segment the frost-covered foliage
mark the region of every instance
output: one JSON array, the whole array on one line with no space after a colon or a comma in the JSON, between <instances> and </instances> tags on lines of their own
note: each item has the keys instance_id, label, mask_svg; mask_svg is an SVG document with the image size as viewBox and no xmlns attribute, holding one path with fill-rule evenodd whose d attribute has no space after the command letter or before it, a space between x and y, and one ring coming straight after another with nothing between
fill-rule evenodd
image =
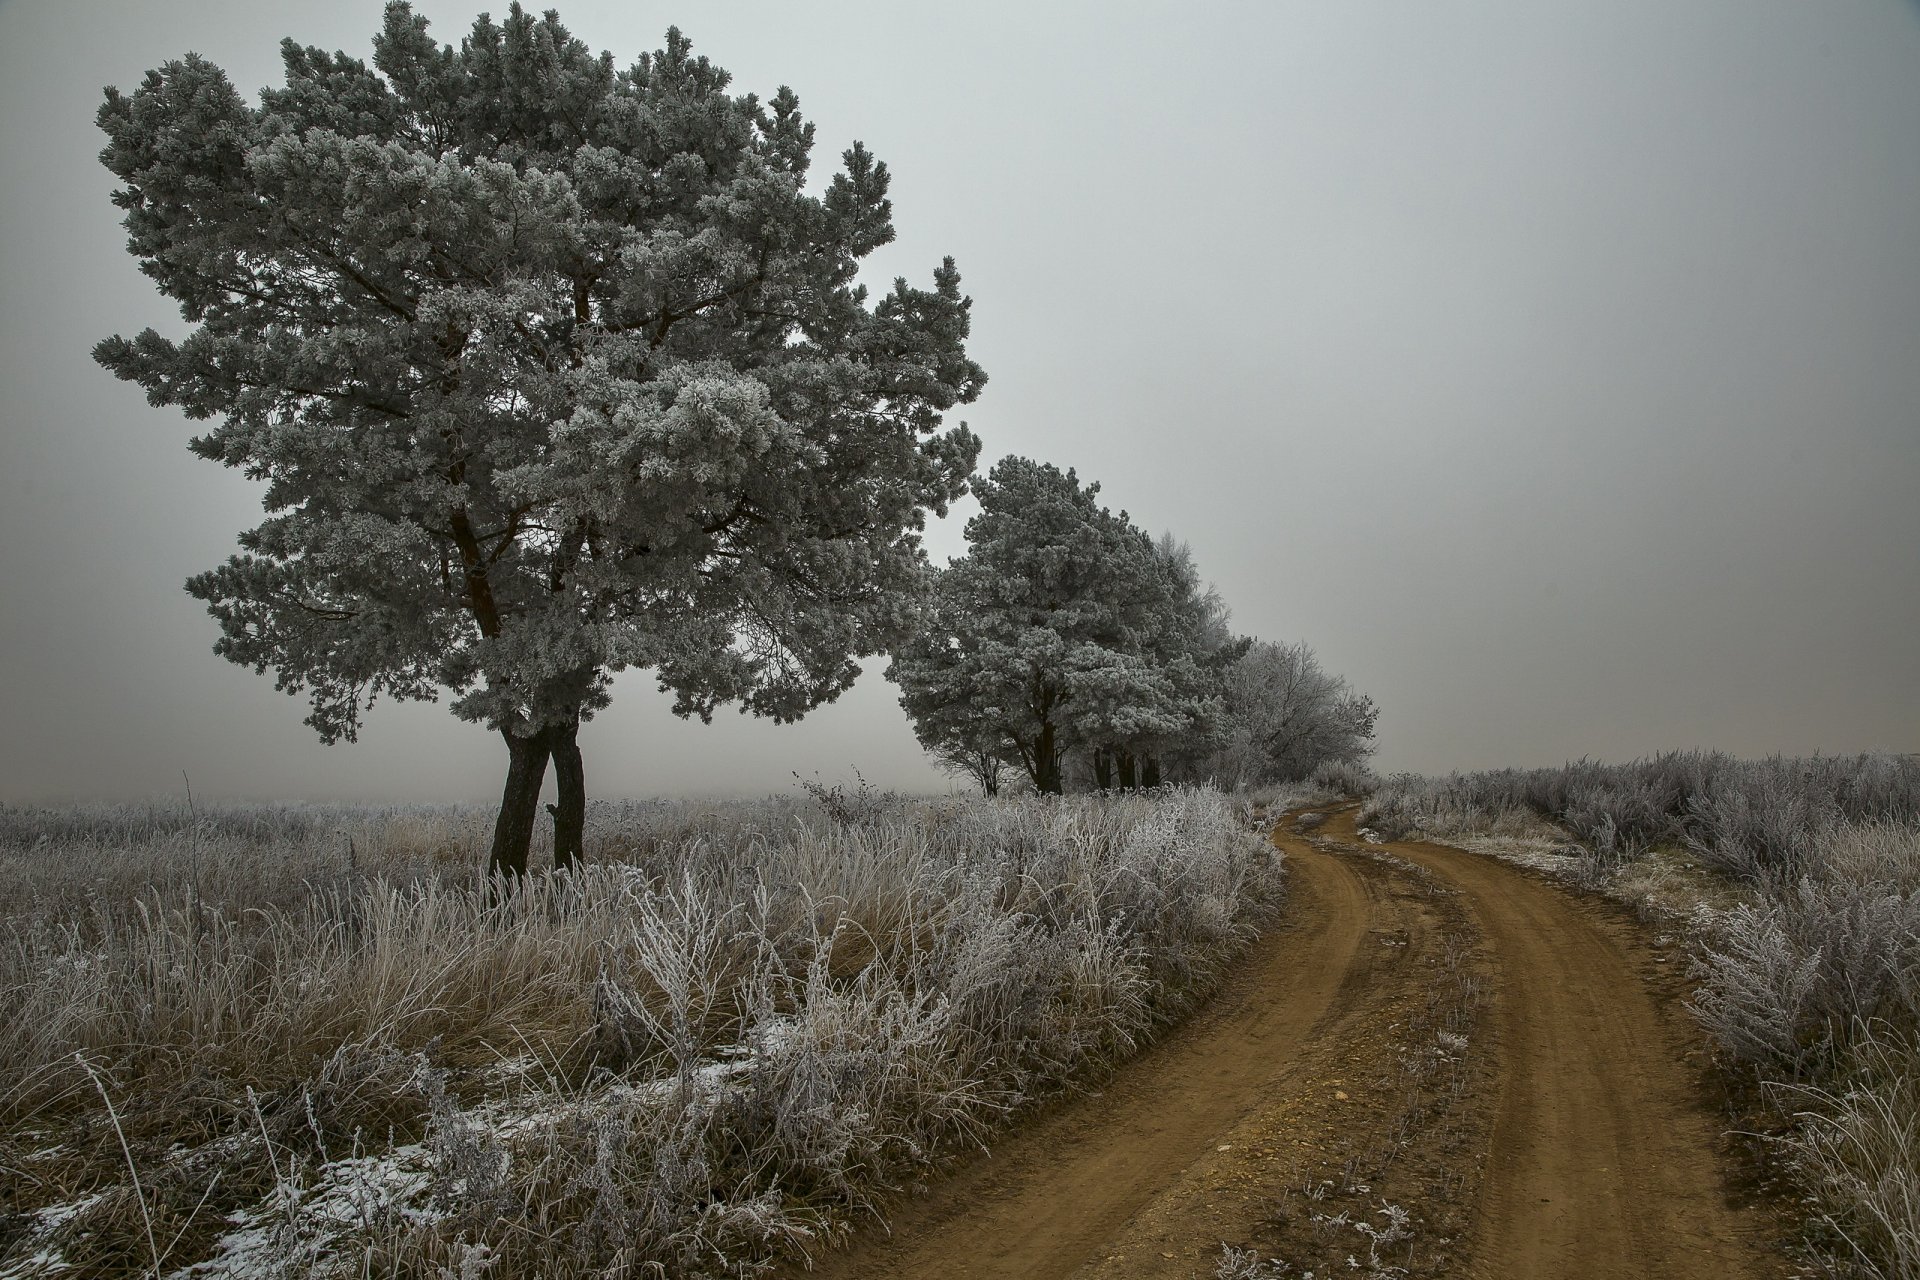
<instances>
[{"instance_id":1,"label":"frost-covered foliage","mask_svg":"<svg viewBox=\"0 0 1920 1280\"><path fill-rule=\"evenodd\" d=\"M1227 605L1201 575L1189 548L1168 534L1156 541L1098 502L1099 485L1081 483L1076 472L1009 456L977 487L983 509L967 526L969 553L930 577L918 635L898 651L888 672L922 743L945 767L995 791L1001 765L1020 769L1038 791L1151 787L1167 782L1208 783L1239 791L1306 778L1323 763L1360 765L1371 751L1376 712L1371 701L1322 668L1306 644L1281 645L1231 635Z\"/></svg>"},{"instance_id":2,"label":"frost-covered foliage","mask_svg":"<svg viewBox=\"0 0 1920 1280\"><path fill-rule=\"evenodd\" d=\"M1308 781L1316 787L1334 794L1363 799L1372 795L1380 784L1380 779L1363 764L1345 760L1327 760L1317 766L1308 777Z\"/></svg>"},{"instance_id":3,"label":"frost-covered foliage","mask_svg":"<svg viewBox=\"0 0 1920 1280\"><path fill-rule=\"evenodd\" d=\"M1911 1280L1920 1277L1920 1129L1916 1129L1915 1044L1920 1041L1920 760L1897 755L1743 761L1715 753L1675 753L1621 767L1582 762L1556 770L1512 770L1429 779L1397 777L1381 785L1363 806L1361 820L1386 834L1456 838L1554 820L1581 841L1579 861L1589 883L1614 886L1662 853L1691 861L1699 874L1691 923L1698 986L1690 1006L1719 1047L1725 1067L1795 1121L1782 1142L1818 1209L1817 1251L1835 1275Z\"/></svg>"},{"instance_id":4,"label":"frost-covered foliage","mask_svg":"<svg viewBox=\"0 0 1920 1280\"><path fill-rule=\"evenodd\" d=\"M1694 1008L1731 1056L1773 1078L1799 1079L1831 1071L1853 1032L1872 1019L1920 1029L1920 826L1880 822L1859 825L1844 823L1819 832L1806 856L1807 870L1797 879L1773 884L1764 896L1702 920L1701 988Z\"/></svg>"},{"instance_id":5,"label":"frost-covered foliage","mask_svg":"<svg viewBox=\"0 0 1920 1280\"><path fill-rule=\"evenodd\" d=\"M179 341L151 330L98 345L103 366L212 427L193 450L266 483L267 521L241 537L242 553L188 583L222 626L217 652L310 699L309 723L326 739L351 738L372 698L450 699L454 713L503 732L513 757L496 858L507 871L520 866L548 757L561 777L559 857L579 852L579 721L604 705L613 672L653 668L681 714L710 715L722 702L788 720L847 689L867 656L907 634L925 519L965 492L979 441L941 415L978 394L985 375L965 354L970 309L950 258L924 290L901 281L873 303L856 279L863 258L893 238L888 170L856 143L827 182L808 187L813 134L792 91L743 95L679 33L626 69L516 4L503 24L481 16L458 47L438 45L406 3L388 4L371 62L285 42L285 84L248 103L220 69L193 54L151 72L131 95L109 88L99 117L133 255L191 328Z\"/></svg>"},{"instance_id":6,"label":"frost-covered foliage","mask_svg":"<svg viewBox=\"0 0 1920 1280\"><path fill-rule=\"evenodd\" d=\"M1796 1112L1800 1125L1792 1145L1793 1155L1815 1199L1823 1237L1817 1244L1832 1272L1878 1280L1913 1280L1920 1275L1920 1037L1878 1023L1860 1027L1844 1071L1825 1085L1778 1089L1779 1104Z\"/></svg>"},{"instance_id":7,"label":"frost-covered foliage","mask_svg":"<svg viewBox=\"0 0 1920 1280\"><path fill-rule=\"evenodd\" d=\"M1323 765L1347 765L1359 770L1372 751L1377 712L1371 699L1352 690L1346 680L1325 670L1308 644L1254 641L1222 673L1224 712L1218 746L1200 769L1224 786L1241 789L1266 783L1305 780Z\"/></svg>"},{"instance_id":8,"label":"frost-covered foliage","mask_svg":"<svg viewBox=\"0 0 1920 1280\"><path fill-rule=\"evenodd\" d=\"M1128 797L925 802L823 787L815 795L747 804L594 805L584 864L498 897L464 851L485 838L484 814L276 810L271 821L218 810L187 825L130 814L8 810L0 863L10 913L0 929L0 1160L13 1174L0 1213L0 1269L43 1254L99 1276L199 1265L201 1275L752 1274L778 1253L831 1239L887 1185L902 1185L1049 1089L1129 1053L1200 994L1278 903L1277 858L1218 793L1183 790Z\"/></svg>"},{"instance_id":9,"label":"frost-covered foliage","mask_svg":"<svg viewBox=\"0 0 1920 1280\"><path fill-rule=\"evenodd\" d=\"M1009 456L975 486L982 509L967 524L968 553L932 578L918 634L896 652L888 673L923 745L937 752L996 753L1020 766L1041 793L1063 790L1062 758L1075 749L1124 758L1126 770L1185 735L1204 735L1219 709L1203 659L1218 636L1219 611L1176 546L1160 547L1126 518L1098 504L1099 484L1082 484L1074 471Z\"/></svg>"},{"instance_id":10,"label":"frost-covered foliage","mask_svg":"<svg viewBox=\"0 0 1920 1280\"><path fill-rule=\"evenodd\" d=\"M1838 822L1920 822L1920 758L1886 755L1740 760L1720 753L1675 752L1620 766L1582 760L1556 769L1498 770L1438 778L1396 777L1370 797L1361 820L1389 837L1421 831L1437 836L1488 827L1526 812L1566 826L1603 863L1613 863L1660 844L1684 846L1712 869L1751 882L1793 879L1808 869L1819 833Z\"/></svg>"}]
</instances>

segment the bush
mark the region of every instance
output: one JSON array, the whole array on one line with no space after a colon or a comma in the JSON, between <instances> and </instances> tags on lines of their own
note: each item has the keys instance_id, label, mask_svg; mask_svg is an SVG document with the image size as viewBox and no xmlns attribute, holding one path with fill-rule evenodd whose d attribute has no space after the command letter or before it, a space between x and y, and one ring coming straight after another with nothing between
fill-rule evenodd
<instances>
[{"instance_id":1,"label":"bush","mask_svg":"<svg viewBox=\"0 0 1920 1280\"><path fill-rule=\"evenodd\" d=\"M1309 780L1314 787L1333 794L1359 799L1369 797L1379 787L1379 779L1364 764L1345 760L1324 761L1313 770Z\"/></svg>"},{"instance_id":2,"label":"bush","mask_svg":"<svg viewBox=\"0 0 1920 1280\"><path fill-rule=\"evenodd\" d=\"M1817 834L1804 856L1808 873L1793 882L1774 882L1766 895L1704 925L1704 946L1696 967L1705 984L1694 1000L1695 1010L1734 1060L1770 1078L1800 1080L1833 1069L1851 1030L1881 1019L1902 1027L1920 1026L1920 839L1920 828L1877 822L1835 825Z\"/></svg>"},{"instance_id":3,"label":"bush","mask_svg":"<svg viewBox=\"0 0 1920 1280\"><path fill-rule=\"evenodd\" d=\"M1586 844L1595 871L1603 872L1656 846L1685 846L1712 869L1747 882L1791 881L1809 868L1818 833L1839 822L1920 823L1920 758L1882 755L1741 761L1719 753L1674 752L1620 766L1582 760L1554 769L1490 771L1431 780L1402 774L1377 787L1362 813L1362 820L1384 834L1403 836L1422 830L1435 837L1491 829L1523 810L1560 825Z\"/></svg>"}]
</instances>

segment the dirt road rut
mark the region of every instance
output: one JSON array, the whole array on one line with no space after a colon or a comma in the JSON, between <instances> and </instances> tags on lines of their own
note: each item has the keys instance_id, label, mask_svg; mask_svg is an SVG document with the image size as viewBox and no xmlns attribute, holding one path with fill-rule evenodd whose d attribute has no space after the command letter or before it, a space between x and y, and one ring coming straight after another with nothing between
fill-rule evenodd
<instances>
[{"instance_id":1,"label":"dirt road rut","mask_svg":"<svg viewBox=\"0 0 1920 1280\"><path fill-rule=\"evenodd\" d=\"M1767 1223L1726 1203L1716 1124L1687 1055L1699 1046L1683 1015L1646 986L1655 960L1622 921L1513 866L1439 845L1361 843L1348 810L1308 836L1280 827L1290 870L1289 923L1257 943L1222 992L1190 1022L1125 1068L1099 1093L1057 1105L929 1189L891 1208L892 1233L872 1231L812 1273L830 1278L947 1276L986 1279L1212 1276L1224 1241L1286 1257L1287 1241L1352 1225L1312 1198L1339 1182L1363 1214L1393 1191L1415 1214L1399 1258L1412 1272L1520 1280L1779 1276ZM1477 1070L1454 1070L1453 1100L1418 1093L1435 1075L1408 1035L1431 1034L1441 982L1489 987L1474 1035ZM1470 934L1481 977L1464 980L1461 956Z\"/></svg>"}]
</instances>

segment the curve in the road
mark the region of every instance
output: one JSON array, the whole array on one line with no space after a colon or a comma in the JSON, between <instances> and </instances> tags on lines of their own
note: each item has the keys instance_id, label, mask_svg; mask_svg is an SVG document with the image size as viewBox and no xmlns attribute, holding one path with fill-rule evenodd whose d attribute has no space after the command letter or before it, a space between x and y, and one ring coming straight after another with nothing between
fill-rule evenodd
<instances>
[{"instance_id":1,"label":"curve in the road","mask_svg":"<svg viewBox=\"0 0 1920 1280\"><path fill-rule=\"evenodd\" d=\"M1068 1275L1118 1232L1141 1206L1203 1154L1214 1136L1263 1098L1294 1052L1339 1005L1371 916L1369 884L1336 857L1288 856L1290 926L1275 930L1256 943L1226 986L1193 1021L1121 1069L1099 1096L1066 1102L996 1144L992 1154L946 1179L925 1199L901 1205L892 1215L891 1236L858 1241L848 1252L821 1259L814 1274L830 1277L962 1277L1021 1280Z\"/></svg>"},{"instance_id":2,"label":"curve in the road","mask_svg":"<svg viewBox=\"0 0 1920 1280\"><path fill-rule=\"evenodd\" d=\"M1197 1177L1219 1180L1215 1140L1317 1087L1305 1076L1342 1052L1391 982L1369 937L1407 924L1382 886L1391 865L1338 853L1342 841L1358 846L1351 807L1326 822L1322 849L1294 836L1281 839L1291 872L1289 923L1254 946L1226 987L1196 1018L1119 1071L1103 1093L1058 1104L997 1144L992 1155L939 1180L926 1196L892 1207L892 1233L870 1232L850 1249L818 1260L815 1274L832 1278L962 1276L980 1280L1046 1280L1079 1272L1146 1277L1210 1275L1220 1225L1181 1218ZM1636 972L1632 934L1546 881L1492 859L1438 845L1402 842L1372 848L1414 862L1460 891L1497 973L1493 1016L1497 1099L1480 1188L1470 1274L1489 1280L1615 1280L1674 1277L1755 1280L1780 1271L1761 1243L1764 1225L1727 1206L1712 1117L1682 1056L1689 1034L1673 1009L1663 1008ZM1146 1250L1139 1241L1146 1222L1157 1233Z\"/></svg>"},{"instance_id":3,"label":"curve in the road","mask_svg":"<svg viewBox=\"0 0 1920 1280\"><path fill-rule=\"evenodd\" d=\"M1507 863L1437 844L1407 843L1385 846L1460 888L1499 965L1494 1015L1500 1058L1500 1088L1473 1255L1477 1274L1486 1277L1576 1277L1593 1280L1657 1277L1738 1277L1756 1274L1752 1224L1727 1205L1716 1150L1716 1126L1682 1057L1687 1038L1637 975L1627 940L1566 893ZM1351 810L1328 823L1329 837L1354 839Z\"/></svg>"}]
</instances>

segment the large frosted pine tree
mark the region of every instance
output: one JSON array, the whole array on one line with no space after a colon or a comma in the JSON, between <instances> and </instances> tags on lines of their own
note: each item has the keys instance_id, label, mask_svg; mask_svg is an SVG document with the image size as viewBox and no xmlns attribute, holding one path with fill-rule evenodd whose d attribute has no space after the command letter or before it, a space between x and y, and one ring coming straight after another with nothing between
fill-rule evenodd
<instances>
[{"instance_id":1,"label":"large frosted pine tree","mask_svg":"<svg viewBox=\"0 0 1920 1280\"><path fill-rule=\"evenodd\" d=\"M665 48L624 70L571 37L553 15L479 19L458 48L437 45L405 3L393 3L374 42L373 64L285 42L286 84L249 104L218 68L193 55L154 70L130 96L109 89L99 117L133 255L188 322L185 337L108 338L95 352L104 367L213 427L191 447L264 483L265 522L240 537L241 553L188 583L222 627L217 652L309 697L309 722L325 740L351 739L373 697L450 698L454 714L501 733L511 760L490 861L494 871L523 871L548 760L556 771L555 858L563 864L580 851L585 789L576 731L606 701L612 672L650 667L686 716L729 703L784 721L834 697L909 627L923 521L965 491L979 442L941 414L976 395L985 377L965 353L970 308L950 259L924 290L901 281L875 302L854 280L861 259L893 237L887 170L856 143L824 188L806 186L813 131L787 88L767 100L727 93L729 77L670 30Z\"/></svg>"}]
</instances>

